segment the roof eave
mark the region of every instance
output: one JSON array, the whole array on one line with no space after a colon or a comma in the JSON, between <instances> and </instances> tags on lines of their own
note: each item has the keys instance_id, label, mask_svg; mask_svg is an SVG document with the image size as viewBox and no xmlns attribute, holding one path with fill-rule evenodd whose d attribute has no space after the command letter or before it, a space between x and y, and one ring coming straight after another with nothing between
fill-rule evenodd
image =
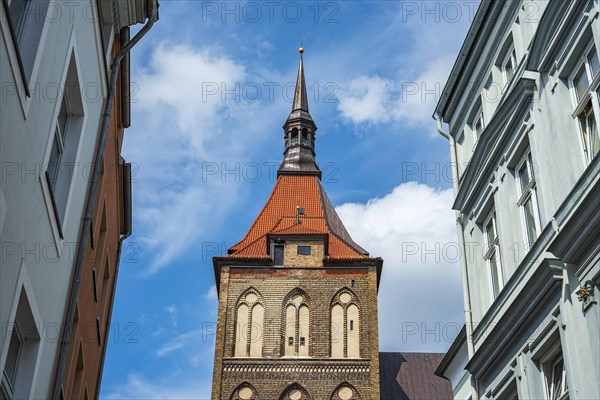
<instances>
[{"instance_id":1,"label":"roof eave","mask_svg":"<svg viewBox=\"0 0 600 400\"><path fill-rule=\"evenodd\" d=\"M449 380L444 374L452 361L462 346L466 341L466 325L464 325L460 331L442 360L435 371L434 374L439 377Z\"/></svg>"},{"instance_id":2,"label":"roof eave","mask_svg":"<svg viewBox=\"0 0 600 400\"><path fill-rule=\"evenodd\" d=\"M490 0L482 0L477 10L472 24L462 45L457 58L455 61L448 79L441 94L440 99L434 111L433 118L440 118L444 119L448 101L454 92L455 86L462 74L463 67L468 57L471 53L473 49L473 45L479 33L482 26L486 20L485 16L493 2Z\"/></svg>"}]
</instances>

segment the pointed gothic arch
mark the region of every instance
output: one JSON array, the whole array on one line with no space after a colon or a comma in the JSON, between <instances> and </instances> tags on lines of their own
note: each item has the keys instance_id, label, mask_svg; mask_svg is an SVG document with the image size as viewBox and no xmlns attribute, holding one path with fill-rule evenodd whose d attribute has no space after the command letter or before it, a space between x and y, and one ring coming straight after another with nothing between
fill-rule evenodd
<instances>
[{"instance_id":1,"label":"pointed gothic arch","mask_svg":"<svg viewBox=\"0 0 600 400\"><path fill-rule=\"evenodd\" d=\"M354 291L347 287L344 287L336 292L331 299L330 312L330 356L333 358L360 358L360 349L361 308L360 303L358 298Z\"/></svg>"},{"instance_id":2,"label":"pointed gothic arch","mask_svg":"<svg viewBox=\"0 0 600 400\"><path fill-rule=\"evenodd\" d=\"M279 398L279 400L312 400L312 398L306 389L301 385L297 383L293 383L286 388L282 393Z\"/></svg>"},{"instance_id":3,"label":"pointed gothic arch","mask_svg":"<svg viewBox=\"0 0 600 400\"><path fill-rule=\"evenodd\" d=\"M262 357L264 332L265 306L264 298L257 289L250 287L243 292L238 298L235 309L234 339L233 354L234 357Z\"/></svg>"},{"instance_id":4,"label":"pointed gothic arch","mask_svg":"<svg viewBox=\"0 0 600 400\"><path fill-rule=\"evenodd\" d=\"M260 400L260 396L258 392L255 387L248 382L244 382L237 386L233 391L229 399L230 400Z\"/></svg>"},{"instance_id":5,"label":"pointed gothic arch","mask_svg":"<svg viewBox=\"0 0 600 400\"><path fill-rule=\"evenodd\" d=\"M361 400L362 398L359 391L354 386L347 382L343 382L342 384L338 385L332 393L330 397L331 400Z\"/></svg>"},{"instance_id":6,"label":"pointed gothic arch","mask_svg":"<svg viewBox=\"0 0 600 400\"><path fill-rule=\"evenodd\" d=\"M282 356L301 356L306 357L310 356L310 334L312 302L308 294L301 288L297 287L290 291L285 297L282 303L281 348L281 352Z\"/></svg>"}]
</instances>

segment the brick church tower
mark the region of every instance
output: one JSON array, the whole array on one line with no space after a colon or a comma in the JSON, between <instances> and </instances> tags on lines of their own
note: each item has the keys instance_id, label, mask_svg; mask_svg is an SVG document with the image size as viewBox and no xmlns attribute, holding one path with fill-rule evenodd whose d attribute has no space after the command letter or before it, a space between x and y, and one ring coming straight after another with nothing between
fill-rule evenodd
<instances>
[{"instance_id":1,"label":"brick church tower","mask_svg":"<svg viewBox=\"0 0 600 400\"><path fill-rule=\"evenodd\" d=\"M212 399L233 400L331 400L363 399L380 400L378 339L377 296L383 259L370 257L368 253L352 240L326 194L321 181L321 172L315 160L315 133L317 128L309 112L302 57L303 49L300 49L300 61L292 110L284 125L285 150L275 186L266 204L243 239L229 249L227 256L213 258L219 305L212 394Z\"/></svg>"}]
</instances>

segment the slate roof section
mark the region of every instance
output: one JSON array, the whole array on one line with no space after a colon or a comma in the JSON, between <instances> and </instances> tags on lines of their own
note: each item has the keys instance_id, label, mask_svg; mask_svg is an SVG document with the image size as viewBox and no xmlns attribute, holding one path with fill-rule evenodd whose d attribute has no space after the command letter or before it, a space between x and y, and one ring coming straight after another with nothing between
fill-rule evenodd
<instances>
[{"instance_id":1,"label":"slate roof section","mask_svg":"<svg viewBox=\"0 0 600 400\"><path fill-rule=\"evenodd\" d=\"M380 395L382 400L449 400L453 398L451 383L447 380L436 376L434 372L444 357L444 353L397 353L383 352L379 353L380 365Z\"/></svg>"},{"instance_id":2,"label":"slate roof section","mask_svg":"<svg viewBox=\"0 0 600 400\"><path fill-rule=\"evenodd\" d=\"M229 257L260 258L269 257L268 250L268 234L327 235L329 245L327 257L335 259L340 258L359 259L368 257L368 253L353 241L339 218L325 192L318 176L310 175L281 175L278 179L269 199L243 239L229 249ZM300 223L296 222L297 207L304 208L304 214L299 216Z\"/></svg>"}]
</instances>

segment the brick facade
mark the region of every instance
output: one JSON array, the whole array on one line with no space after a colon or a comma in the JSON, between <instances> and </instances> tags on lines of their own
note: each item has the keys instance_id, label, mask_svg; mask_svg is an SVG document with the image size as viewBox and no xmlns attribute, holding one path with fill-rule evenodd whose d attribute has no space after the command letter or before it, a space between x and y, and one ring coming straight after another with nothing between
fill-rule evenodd
<instances>
[{"instance_id":1,"label":"brick facade","mask_svg":"<svg viewBox=\"0 0 600 400\"><path fill-rule=\"evenodd\" d=\"M334 395L342 383L353 389L352 399L379 399L379 370L377 328L377 266L371 262L361 266L331 267L323 266L319 267L245 267L241 265L222 268L220 285L218 324L212 400L234 398L239 387L251 387L256 399L279 399L290 385L298 384L313 399L338 399ZM331 306L341 292L352 294L350 303L358 305L359 313L360 358L331 358ZM258 298L265 308L264 326L261 330L263 344L262 357L234 357L236 334L236 307L249 291L259 294ZM284 357L285 333L285 304L290 295L302 292L310 311L309 357Z\"/></svg>"}]
</instances>

